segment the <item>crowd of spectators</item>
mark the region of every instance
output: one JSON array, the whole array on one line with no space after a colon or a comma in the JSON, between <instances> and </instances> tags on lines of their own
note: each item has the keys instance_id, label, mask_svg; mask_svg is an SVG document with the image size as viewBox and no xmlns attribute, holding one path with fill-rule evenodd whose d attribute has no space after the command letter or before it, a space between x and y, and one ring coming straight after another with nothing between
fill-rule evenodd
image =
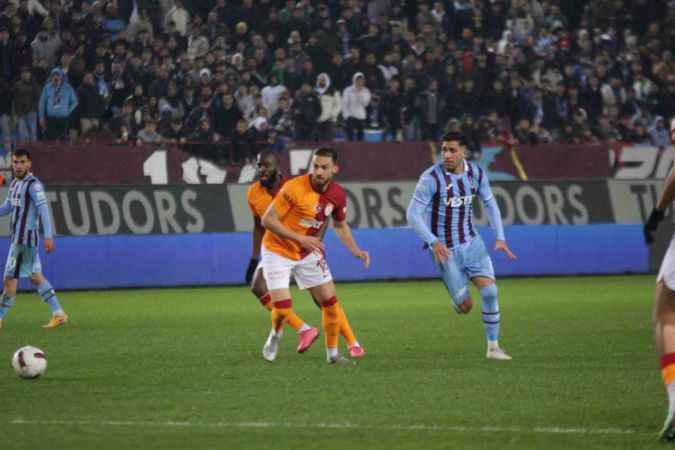
<instances>
[{"instance_id":1,"label":"crowd of spectators","mask_svg":"<svg viewBox=\"0 0 675 450\"><path fill-rule=\"evenodd\" d=\"M436 140L446 128L461 129L477 147L506 133L519 142L535 145L542 142L593 143L620 141L670 146L669 120L675 115L675 1L656 0L447 0L443 1L357 0L12 0L0 2L0 129L5 147L37 139L109 137L122 144L174 142L224 162L235 163L251 157L261 145L281 150L288 140L307 141L336 139L363 140L367 130L380 130L383 139L401 141Z\"/></svg>"}]
</instances>

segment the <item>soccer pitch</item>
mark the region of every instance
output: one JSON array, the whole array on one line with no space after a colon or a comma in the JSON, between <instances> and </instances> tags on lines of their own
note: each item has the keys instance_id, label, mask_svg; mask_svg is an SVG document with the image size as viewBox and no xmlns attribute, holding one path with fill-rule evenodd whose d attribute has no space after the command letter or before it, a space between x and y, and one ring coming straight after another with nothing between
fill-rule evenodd
<instances>
[{"instance_id":1,"label":"soccer pitch","mask_svg":"<svg viewBox=\"0 0 675 450\"><path fill-rule=\"evenodd\" d=\"M411 449L442 448L473 449L632 449L663 448L655 440L667 407L652 338L651 315L654 281L652 276L614 277L508 279L499 281L502 318L502 344L515 359L510 362L486 361L483 329L478 308L464 318L451 311L447 294L439 281L392 283L337 284L337 293L368 356L353 366L327 366L321 339L304 355L295 354L296 334L287 328L277 361L270 365L259 354L269 329L269 315L243 287L223 288L65 292L60 297L72 320L63 329L41 330L49 311L36 294L20 294L0 334L0 450L66 449L332 449ZM46 350L49 366L46 377L31 382L16 378L9 363L13 351L26 343ZM320 326L320 313L306 293L294 291L296 310L309 323Z\"/></svg>"}]
</instances>

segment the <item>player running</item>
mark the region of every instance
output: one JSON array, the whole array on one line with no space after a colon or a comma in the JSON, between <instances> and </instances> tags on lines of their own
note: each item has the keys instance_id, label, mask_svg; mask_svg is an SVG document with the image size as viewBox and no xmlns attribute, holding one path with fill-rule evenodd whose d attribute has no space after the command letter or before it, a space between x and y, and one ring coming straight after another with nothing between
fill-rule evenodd
<instances>
[{"instance_id":1,"label":"player running","mask_svg":"<svg viewBox=\"0 0 675 450\"><path fill-rule=\"evenodd\" d=\"M346 194L342 187L331 179L338 172L337 152L330 148L318 148L312 156L312 173L289 180L282 186L260 221L266 230L262 242L262 269L273 307L271 314L272 328L263 349L263 357L268 361L275 361L283 323L293 314L292 301L289 288L291 274L301 289L308 289L313 298L321 305L327 358L328 363L342 362L338 352L338 337L343 313L337 299L331 273L324 255L323 243L319 237L325 222L332 217L337 235L354 256L362 260L365 267L369 267L370 259L368 252L361 250L354 241L350 228L346 221Z\"/></svg>"},{"instance_id":2,"label":"player running","mask_svg":"<svg viewBox=\"0 0 675 450\"><path fill-rule=\"evenodd\" d=\"M262 225L261 218L282 186L288 180L282 174L279 168L279 159L276 153L269 151L263 151L258 155L257 162L258 181L252 184L248 191L247 199L254 221L252 255L246 273L246 283L251 287L251 291L266 309L272 311L271 298L263 274L262 265L259 261L260 248L265 229ZM319 333L317 328L309 326L294 312L287 317L287 323L299 333L298 353L305 353L316 339ZM343 309L340 306L340 332L346 340L350 356L354 358L361 358L365 356L365 351L356 338ZM322 238L328 224L327 220L318 236ZM315 299L314 301L320 309L320 304Z\"/></svg>"},{"instance_id":3,"label":"player running","mask_svg":"<svg viewBox=\"0 0 675 450\"><path fill-rule=\"evenodd\" d=\"M18 279L22 277L28 277L37 290L44 302L48 304L52 312L52 317L43 328L55 328L67 322L68 316L60 305L55 292L48 280L42 274L42 268L38 252L39 238L38 230L41 222L44 232L44 240L45 250L49 253L54 250L54 244L47 199L43 185L31 172L32 162L30 153L24 149L16 149L12 155L13 179L9 187L7 199L0 205L0 217L11 213L10 224L10 247L4 274L4 288L0 301L0 329L6 315L15 302Z\"/></svg>"},{"instance_id":4,"label":"player running","mask_svg":"<svg viewBox=\"0 0 675 450\"><path fill-rule=\"evenodd\" d=\"M443 161L427 169L421 176L407 211L408 222L430 250L441 271L443 281L451 297L453 307L458 314L466 314L471 311L473 304L468 287L469 279L478 288L482 299L482 315L487 341L487 359L508 360L512 359L499 345L500 318L498 294L492 262L481 237L475 231L472 220L472 202L477 194L483 202L496 237L495 249L505 252L510 259L517 259L506 243L499 207L491 191L487 175L483 169L465 159L467 144L463 135L456 133L448 133L443 136L441 145Z\"/></svg>"},{"instance_id":5,"label":"player running","mask_svg":"<svg viewBox=\"0 0 675 450\"><path fill-rule=\"evenodd\" d=\"M669 402L667 417L659 436L662 441L669 442L675 441L675 236L673 236L660 268L657 278L655 295L654 320L656 346L661 358L661 368L663 381L667 391ZM644 227L645 238L648 244L652 244L654 240L654 234L659 224L665 217L665 212L675 198L675 171L671 171L666 183L665 189L662 193L654 209L651 213Z\"/></svg>"}]
</instances>

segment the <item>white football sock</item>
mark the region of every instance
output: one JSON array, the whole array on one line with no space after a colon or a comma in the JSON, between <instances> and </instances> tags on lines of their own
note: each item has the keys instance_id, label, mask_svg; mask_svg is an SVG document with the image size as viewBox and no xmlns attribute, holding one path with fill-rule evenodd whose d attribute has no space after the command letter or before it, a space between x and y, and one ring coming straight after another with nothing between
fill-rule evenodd
<instances>
[{"instance_id":1,"label":"white football sock","mask_svg":"<svg viewBox=\"0 0 675 450\"><path fill-rule=\"evenodd\" d=\"M338 349L337 347L335 348L326 348L327 360L336 359L338 356Z\"/></svg>"},{"instance_id":2,"label":"white football sock","mask_svg":"<svg viewBox=\"0 0 675 450\"><path fill-rule=\"evenodd\" d=\"M675 382L672 382L666 386L667 390L669 399L669 410L675 410Z\"/></svg>"}]
</instances>

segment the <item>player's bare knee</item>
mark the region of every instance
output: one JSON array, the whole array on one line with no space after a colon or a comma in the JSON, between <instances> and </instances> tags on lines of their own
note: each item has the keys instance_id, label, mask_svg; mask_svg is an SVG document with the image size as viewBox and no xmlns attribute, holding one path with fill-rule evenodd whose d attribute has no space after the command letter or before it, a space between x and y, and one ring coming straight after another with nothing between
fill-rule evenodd
<instances>
[{"instance_id":1,"label":"player's bare knee","mask_svg":"<svg viewBox=\"0 0 675 450\"><path fill-rule=\"evenodd\" d=\"M255 297L260 298L264 296L267 292L268 291L261 286L259 285L255 285L251 287L251 291Z\"/></svg>"},{"instance_id":2,"label":"player's bare knee","mask_svg":"<svg viewBox=\"0 0 675 450\"><path fill-rule=\"evenodd\" d=\"M469 297L467 297L464 301L464 302L458 305L458 308L461 314L467 314L472 310L473 304L473 300Z\"/></svg>"},{"instance_id":3,"label":"player's bare knee","mask_svg":"<svg viewBox=\"0 0 675 450\"><path fill-rule=\"evenodd\" d=\"M35 285L39 285L43 282L43 278L41 274L32 274L29 278L30 282Z\"/></svg>"},{"instance_id":4,"label":"player's bare knee","mask_svg":"<svg viewBox=\"0 0 675 450\"><path fill-rule=\"evenodd\" d=\"M667 323L675 323L675 293L671 290L662 282L657 283L656 292L656 299L653 317L654 322Z\"/></svg>"}]
</instances>

